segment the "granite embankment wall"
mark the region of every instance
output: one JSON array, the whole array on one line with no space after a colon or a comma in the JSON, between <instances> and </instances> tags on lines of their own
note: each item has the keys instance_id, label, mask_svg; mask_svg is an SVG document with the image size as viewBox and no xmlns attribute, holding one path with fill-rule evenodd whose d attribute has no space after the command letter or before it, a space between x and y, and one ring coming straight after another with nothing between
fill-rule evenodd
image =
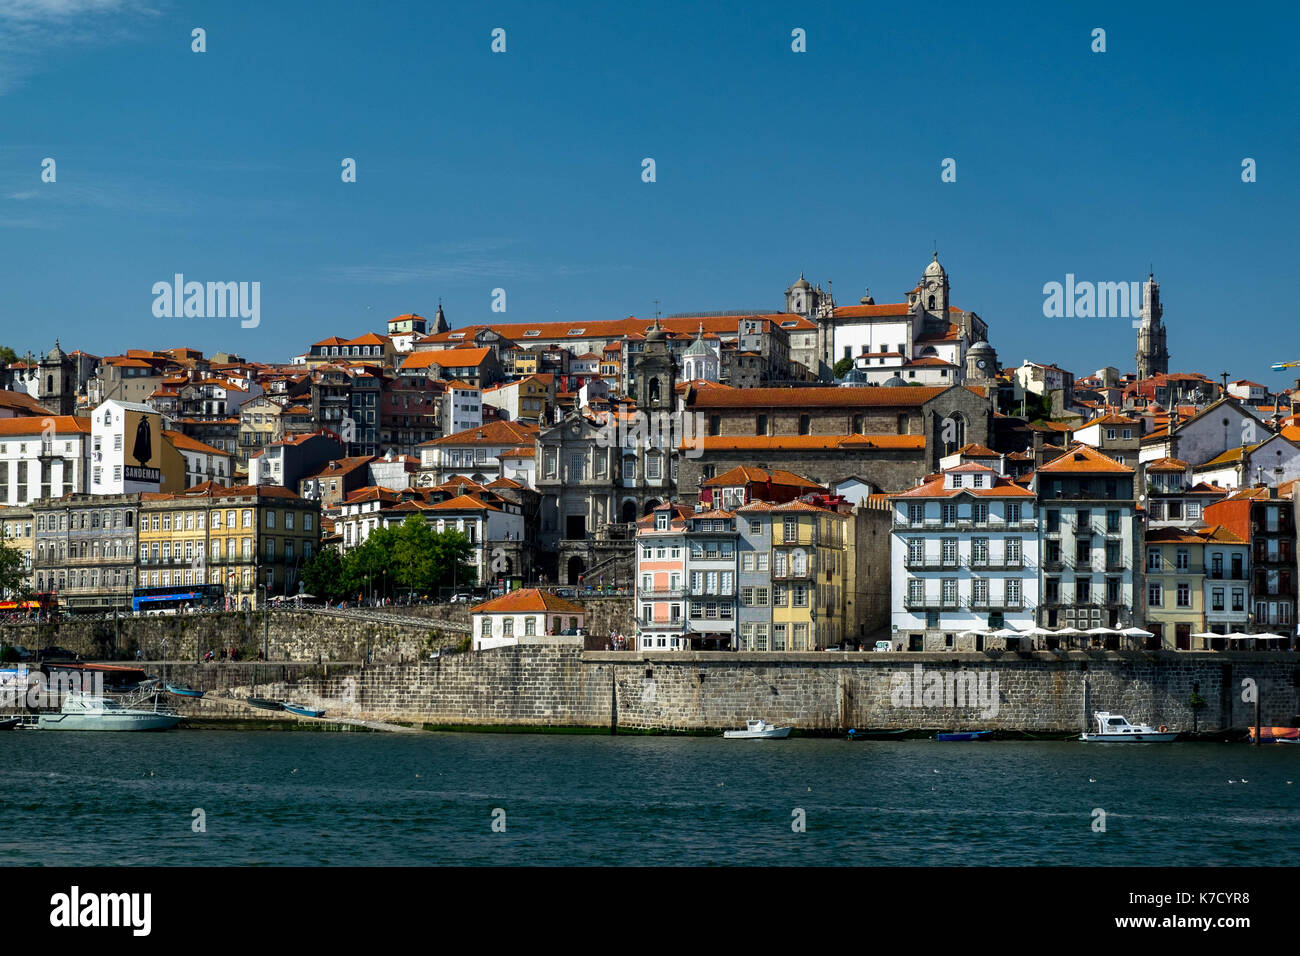
<instances>
[{"instance_id":1,"label":"granite embankment wall","mask_svg":"<svg viewBox=\"0 0 1300 956\"><path fill-rule=\"evenodd\" d=\"M168 660L199 661L207 650L219 653L234 647L240 659L253 659L264 646L269 646L269 661L349 661L394 662L411 661L455 645L470 632L470 613L467 605L428 605L415 607L334 611L274 610L266 614L251 612L88 619L69 618L54 624L0 624L0 642L24 646L31 650L55 645L75 652L90 660L131 660L138 648L148 660L161 659L165 650ZM630 598L598 598L588 601L587 631L592 635L633 634L635 629Z\"/></svg>"},{"instance_id":2,"label":"granite embankment wall","mask_svg":"<svg viewBox=\"0 0 1300 956\"><path fill-rule=\"evenodd\" d=\"M1264 724L1292 724L1299 709L1300 655L1255 653L1093 652L1014 654L787 654L583 652L578 640L562 639L476 653L452 654L407 663L345 664L189 664L169 667L169 677L209 691L292 699L324 708L329 716L444 725L564 726L640 730L699 731L735 727L756 716L807 731L839 732L850 727L928 729L977 728L1042 731L1082 729L1086 711L1107 710L1178 730L1193 729L1192 692L1207 702L1198 719L1202 732L1249 725L1254 719L1253 705L1242 700L1245 678L1258 688ZM954 706L926 695L959 674L973 678L988 694L987 705ZM182 704L188 713L216 716L266 714L213 698ZM897 689L921 687L921 706L912 706Z\"/></svg>"}]
</instances>

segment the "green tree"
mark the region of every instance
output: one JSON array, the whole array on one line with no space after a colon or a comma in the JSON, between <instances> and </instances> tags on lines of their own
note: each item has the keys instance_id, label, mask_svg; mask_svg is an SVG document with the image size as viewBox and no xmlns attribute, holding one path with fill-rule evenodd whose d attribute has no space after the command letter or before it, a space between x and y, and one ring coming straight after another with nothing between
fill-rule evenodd
<instances>
[{"instance_id":1,"label":"green tree","mask_svg":"<svg viewBox=\"0 0 1300 956\"><path fill-rule=\"evenodd\" d=\"M7 364L11 364L18 361L18 355L10 346L0 346L0 363Z\"/></svg>"},{"instance_id":2,"label":"green tree","mask_svg":"<svg viewBox=\"0 0 1300 956\"><path fill-rule=\"evenodd\" d=\"M837 361L833 367L833 373L836 379L843 378L854 367L854 363L853 359L845 357Z\"/></svg>"},{"instance_id":3,"label":"green tree","mask_svg":"<svg viewBox=\"0 0 1300 956\"><path fill-rule=\"evenodd\" d=\"M344 582L344 561L335 548L327 548L318 552L302 568L302 579L305 591L329 602L342 600L345 595Z\"/></svg>"},{"instance_id":4,"label":"green tree","mask_svg":"<svg viewBox=\"0 0 1300 956\"><path fill-rule=\"evenodd\" d=\"M473 550L469 540L464 533L454 530L448 530L432 536L434 551L434 579L431 586L457 588L479 584L472 566L467 562Z\"/></svg>"},{"instance_id":5,"label":"green tree","mask_svg":"<svg viewBox=\"0 0 1300 956\"><path fill-rule=\"evenodd\" d=\"M393 579L399 587L414 593L426 593L433 588L436 577L436 563L435 534L421 514L413 513L397 528L393 546Z\"/></svg>"},{"instance_id":6,"label":"green tree","mask_svg":"<svg viewBox=\"0 0 1300 956\"><path fill-rule=\"evenodd\" d=\"M344 559L344 577L348 599L368 599L372 593L383 597L391 590L396 566L394 550L398 534L395 528L377 528L370 533L364 543L348 552Z\"/></svg>"},{"instance_id":7,"label":"green tree","mask_svg":"<svg viewBox=\"0 0 1300 956\"><path fill-rule=\"evenodd\" d=\"M22 553L0 541L0 594L9 595L13 594L24 595L27 590L24 580L24 563Z\"/></svg>"}]
</instances>

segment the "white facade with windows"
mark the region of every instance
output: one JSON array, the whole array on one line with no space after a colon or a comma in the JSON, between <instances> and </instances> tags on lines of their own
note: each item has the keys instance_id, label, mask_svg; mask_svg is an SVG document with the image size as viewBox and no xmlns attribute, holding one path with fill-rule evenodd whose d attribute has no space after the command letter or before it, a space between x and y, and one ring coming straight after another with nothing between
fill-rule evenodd
<instances>
[{"instance_id":1,"label":"white facade with windows","mask_svg":"<svg viewBox=\"0 0 1300 956\"><path fill-rule=\"evenodd\" d=\"M911 650L934 650L978 647L966 632L1004 628L1026 630L1034 625L1038 603L1039 525L1035 495L982 465L968 464L949 469L916 489L892 496L893 524L891 551L892 628L895 642Z\"/></svg>"}]
</instances>

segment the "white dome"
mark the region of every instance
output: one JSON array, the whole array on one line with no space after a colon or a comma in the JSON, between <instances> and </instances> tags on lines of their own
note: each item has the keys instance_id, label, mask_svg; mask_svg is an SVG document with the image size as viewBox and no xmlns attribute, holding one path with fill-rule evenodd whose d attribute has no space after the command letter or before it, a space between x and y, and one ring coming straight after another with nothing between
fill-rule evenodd
<instances>
[{"instance_id":1,"label":"white dome","mask_svg":"<svg viewBox=\"0 0 1300 956\"><path fill-rule=\"evenodd\" d=\"M940 276L945 274L942 266L937 260L937 250L933 255L932 262L927 265L924 271L924 275L928 277L933 276Z\"/></svg>"}]
</instances>

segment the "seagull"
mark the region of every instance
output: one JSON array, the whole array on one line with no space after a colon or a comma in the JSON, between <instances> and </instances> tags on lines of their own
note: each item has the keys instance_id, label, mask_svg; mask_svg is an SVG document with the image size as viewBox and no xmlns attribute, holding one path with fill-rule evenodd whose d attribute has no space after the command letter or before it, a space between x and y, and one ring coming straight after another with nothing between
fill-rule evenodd
<instances>
[{"instance_id":1,"label":"seagull","mask_svg":"<svg viewBox=\"0 0 1300 956\"><path fill-rule=\"evenodd\" d=\"M1248 783L1248 780L1244 779L1246 778L1241 778L1240 782L1244 784L1244 783Z\"/></svg>"},{"instance_id":2,"label":"seagull","mask_svg":"<svg viewBox=\"0 0 1300 956\"><path fill-rule=\"evenodd\" d=\"M937 769L935 769L934 768L933 773L938 774L941 772Z\"/></svg>"},{"instance_id":3,"label":"seagull","mask_svg":"<svg viewBox=\"0 0 1300 956\"><path fill-rule=\"evenodd\" d=\"M295 767L291 772L292 774L296 774L298 771L297 767L296 769Z\"/></svg>"},{"instance_id":4,"label":"seagull","mask_svg":"<svg viewBox=\"0 0 1300 956\"><path fill-rule=\"evenodd\" d=\"M1089 778L1089 783L1094 783L1098 782L1094 779L1096 778Z\"/></svg>"}]
</instances>

